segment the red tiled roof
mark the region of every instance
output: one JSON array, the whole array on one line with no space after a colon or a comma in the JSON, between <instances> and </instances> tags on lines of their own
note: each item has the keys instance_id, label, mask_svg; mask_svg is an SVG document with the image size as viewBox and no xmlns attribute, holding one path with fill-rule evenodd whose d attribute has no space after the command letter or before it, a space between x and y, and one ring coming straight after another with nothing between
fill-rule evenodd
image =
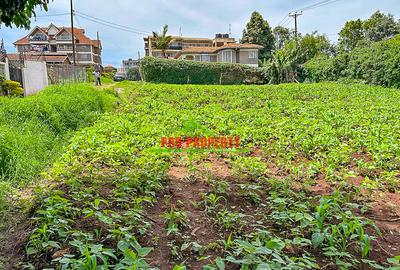
<instances>
[{"instance_id":1,"label":"red tiled roof","mask_svg":"<svg viewBox=\"0 0 400 270\"><path fill-rule=\"evenodd\" d=\"M24 60L35 61L55 62L60 63L64 63L68 58L68 56L66 55L50 55L32 54L23 54ZM16 53L14 54L7 54L8 59L12 61L16 61L20 60L21 55Z\"/></svg>"},{"instance_id":2,"label":"red tiled roof","mask_svg":"<svg viewBox=\"0 0 400 270\"><path fill-rule=\"evenodd\" d=\"M74 26L74 33L78 44L88 45L92 45L98 47L100 46L101 42L97 40L92 40L85 35L85 30L80 28L75 28ZM14 42L14 45L28 45L29 43L29 35L26 36ZM72 28L70 27L61 27L59 32L58 34L64 30L68 32L68 33L72 33ZM48 28L46 27L39 27L37 28L41 30L47 34Z\"/></svg>"},{"instance_id":3,"label":"red tiled roof","mask_svg":"<svg viewBox=\"0 0 400 270\"><path fill-rule=\"evenodd\" d=\"M185 48L180 52L183 53L215 53L218 49L218 47L187 47L189 48Z\"/></svg>"},{"instance_id":4,"label":"red tiled roof","mask_svg":"<svg viewBox=\"0 0 400 270\"><path fill-rule=\"evenodd\" d=\"M249 44L247 43L243 44L233 43L229 43L227 44L223 45L225 46L218 47L218 50L229 49L263 49L263 46L255 44Z\"/></svg>"}]
</instances>

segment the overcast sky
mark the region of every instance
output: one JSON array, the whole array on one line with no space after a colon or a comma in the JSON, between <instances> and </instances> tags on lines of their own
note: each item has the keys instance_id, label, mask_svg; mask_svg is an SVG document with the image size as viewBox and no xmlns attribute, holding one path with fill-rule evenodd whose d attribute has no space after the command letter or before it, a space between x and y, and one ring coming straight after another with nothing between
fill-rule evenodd
<instances>
[{"instance_id":1,"label":"overcast sky","mask_svg":"<svg viewBox=\"0 0 400 270\"><path fill-rule=\"evenodd\" d=\"M119 0L103 1L95 0L74 0L75 10L85 14L118 24L145 31L159 31L164 24L168 24L170 28L170 34L178 34L181 27L183 36L212 37L217 33L229 32L229 24L232 24L232 33L235 38L240 38L242 31L250 17L252 11L257 10L267 19L272 27L277 26L290 11L294 11L321 1L322 0L139 0ZM306 33L316 30L321 33L325 33L333 41L337 41L337 34L347 20L359 18L365 19L378 9L384 12L394 14L399 20L400 16L400 0L340 0L329 5L306 11L299 19L299 32ZM103 46L103 65L111 64L119 68L122 58L138 58L138 50L143 57L144 50L143 35L136 34L115 29L78 17L75 23L77 27L85 28L87 34L94 40L98 30ZM4 38L7 52L15 52L13 42L29 33L29 31L13 28L1 27L0 32L0 38ZM36 25L47 26L52 22L58 25L68 26L70 23L68 14L54 17L40 17L32 21L32 28ZM55 0L50 4L48 13L38 10L37 16L60 14L69 12L69 0ZM293 27L293 20L290 20L286 26Z\"/></svg>"}]
</instances>

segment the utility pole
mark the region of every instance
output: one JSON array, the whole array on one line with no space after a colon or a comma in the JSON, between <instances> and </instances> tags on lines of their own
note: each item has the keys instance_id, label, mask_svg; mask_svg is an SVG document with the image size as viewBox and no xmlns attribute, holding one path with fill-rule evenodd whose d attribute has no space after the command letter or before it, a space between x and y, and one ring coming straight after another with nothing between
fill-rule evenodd
<instances>
[{"instance_id":1,"label":"utility pole","mask_svg":"<svg viewBox=\"0 0 400 270\"><path fill-rule=\"evenodd\" d=\"M232 26L233 25L229 24L229 36L231 39L232 35Z\"/></svg>"},{"instance_id":2,"label":"utility pole","mask_svg":"<svg viewBox=\"0 0 400 270\"><path fill-rule=\"evenodd\" d=\"M70 6L71 24L72 40L73 58L73 65L76 65L76 58L75 45L75 41L74 24L74 15L73 4L73 0L70 0Z\"/></svg>"},{"instance_id":3,"label":"utility pole","mask_svg":"<svg viewBox=\"0 0 400 270\"><path fill-rule=\"evenodd\" d=\"M289 17L293 17L295 21L295 38L297 38L298 33L298 29L297 18L303 14L302 11L294 11L296 12L289 13Z\"/></svg>"}]
</instances>

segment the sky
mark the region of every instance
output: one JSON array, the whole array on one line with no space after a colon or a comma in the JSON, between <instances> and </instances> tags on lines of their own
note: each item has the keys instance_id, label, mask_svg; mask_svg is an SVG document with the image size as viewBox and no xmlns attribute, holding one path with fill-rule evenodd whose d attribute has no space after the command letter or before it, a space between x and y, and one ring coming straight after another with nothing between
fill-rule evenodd
<instances>
[{"instance_id":1,"label":"sky","mask_svg":"<svg viewBox=\"0 0 400 270\"><path fill-rule=\"evenodd\" d=\"M279 25L288 13L317 3L322 0L139 0L113 0L109 1L101 0L74 0L74 9L78 12L121 25L147 32L159 31L165 23L169 25L169 34L178 36L181 28L183 36L207 37L212 38L217 33L228 33L231 23L232 35L237 39L241 38L241 34L253 11L259 11L272 27ZM298 18L298 25L300 33L308 33L314 31L326 34L332 41L336 42L338 33L346 21L359 18L366 19L377 10L395 15L400 20L400 5L399 0L339 0L328 5L306 11ZM89 20L82 17L76 17L75 23L76 27L84 28L88 36L95 40L97 31L99 32L103 48L103 65L110 64L119 67L123 59L138 58L138 51L142 57L144 53L143 34L122 31ZM38 18L32 20L31 26L48 26L51 22L58 26L70 26L69 10L69 0L55 0L50 3L48 12L37 9ZM7 28L3 25L0 29L0 38L4 39L7 52L16 52L12 43L29 33L27 29ZM294 28L294 20L284 20L284 26ZM51 15L64 14L66 15L51 16Z\"/></svg>"}]
</instances>

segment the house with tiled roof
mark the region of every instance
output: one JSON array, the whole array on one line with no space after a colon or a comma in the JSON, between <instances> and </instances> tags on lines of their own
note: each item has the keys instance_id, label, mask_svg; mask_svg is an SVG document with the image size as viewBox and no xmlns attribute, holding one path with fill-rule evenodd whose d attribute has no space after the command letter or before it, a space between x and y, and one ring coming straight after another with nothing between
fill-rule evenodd
<instances>
[{"instance_id":1,"label":"house with tiled roof","mask_svg":"<svg viewBox=\"0 0 400 270\"><path fill-rule=\"evenodd\" d=\"M67 55L61 55L41 54L28 54L30 53L25 54L15 53L10 53L12 54L7 54L7 56L8 60L13 62L20 61L26 61L24 60L31 61L41 61L45 62L49 64L71 64L71 62L68 57Z\"/></svg>"},{"instance_id":2,"label":"house with tiled roof","mask_svg":"<svg viewBox=\"0 0 400 270\"><path fill-rule=\"evenodd\" d=\"M50 56L46 59L58 60L63 57L67 57L69 62L73 62L72 31L71 27L58 27L51 23L48 27L40 27L38 26L34 27L28 35L14 42L18 53L28 54L33 56L37 55ZM80 28L74 28L76 56L76 63L79 65L83 65L87 66L92 65L102 65L101 54L101 44L100 40L94 40L90 38L85 34L85 30Z\"/></svg>"},{"instance_id":3,"label":"house with tiled roof","mask_svg":"<svg viewBox=\"0 0 400 270\"><path fill-rule=\"evenodd\" d=\"M164 53L160 50L156 49L154 38L151 36L144 38L145 44L146 55L157 57L164 57L168 58L204 62L214 62L237 63L258 67L258 59L259 51L264 47L254 44L243 44L237 43L235 39L230 37L228 34L217 34L214 39L186 37L173 36L173 38L168 49Z\"/></svg>"}]
</instances>

